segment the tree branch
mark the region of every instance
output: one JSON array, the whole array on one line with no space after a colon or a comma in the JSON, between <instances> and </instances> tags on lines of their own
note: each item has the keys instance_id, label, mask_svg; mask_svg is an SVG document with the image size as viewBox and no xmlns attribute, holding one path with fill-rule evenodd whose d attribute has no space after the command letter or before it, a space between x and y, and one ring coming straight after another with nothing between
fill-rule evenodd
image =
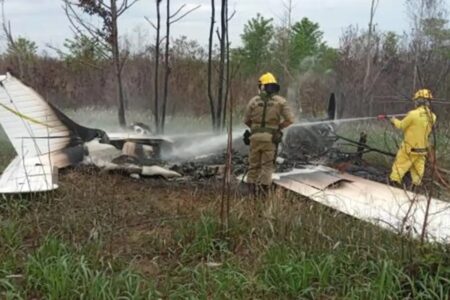
<instances>
[{"instance_id":1,"label":"tree branch","mask_svg":"<svg viewBox=\"0 0 450 300\"><path fill-rule=\"evenodd\" d=\"M219 41L219 43L222 39L218 28L216 30L216 34Z\"/></svg>"},{"instance_id":2,"label":"tree branch","mask_svg":"<svg viewBox=\"0 0 450 300\"><path fill-rule=\"evenodd\" d=\"M157 26L147 17L146 16L144 17L147 22L156 30L157 30Z\"/></svg>"},{"instance_id":3,"label":"tree branch","mask_svg":"<svg viewBox=\"0 0 450 300\"><path fill-rule=\"evenodd\" d=\"M169 19L171 19L175 17L176 17L177 14L181 12L184 7L186 7L186 4L184 4L180 6L177 10L178 11L176 11L171 15L170 15Z\"/></svg>"},{"instance_id":4,"label":"tree branch","mask_svg":"<svg viewBox=\"0 0 450 300\"><path fill-rule=\"evenodd\" d=\"M231 21L236 14L237 11L235 9L232 14L231 14L227 20L227 22Z\"/></svg>"},{"instance_id":5,"label":"tree branch","mask_svg":"<svg viewBox=\"0 0 450 300\"><path fill-rule=\"evenodd\" d=\"M139 0L134 0L129 4L128 5L128 0L127 0L125 1L124 1L118 10L117 16L119 17L120 16L127 10L136 4Z\"/></svg>"},{"instance_id":6,"label":"tree branch","mask_svg":"<svg viewBox=\"0 0 450 300\"><path fill-rule=\"evenodd\" d=\"M76 12L71 5L69 1L63 0L66 4L65 8L65 12L68 19L71 24L73 29L81 36L87 36L83 30L76 24L78 24L85 29L85 30L94 40L96 42L100 44L104 47L110 50L111 46L100 39L99 34L99 29L93 25L89 23L86 24L86 21L81 18ZM108 57L110 57L109 54ZM69 13L71 12L72 14Z\"/></svg>"},{"instance_id":7,"label":"tree branch","mask_svg":"<svg viewBox=\"0 0 450 300\"><path fill-rule=\"evenodd\" d=\"M176 19L172 21L170 21L170 24L172 24L177 22L185 17L194 11L201 7L201 5L197 5L197 6L189 10L185 13Z\"/></svg>"}]
</instances>

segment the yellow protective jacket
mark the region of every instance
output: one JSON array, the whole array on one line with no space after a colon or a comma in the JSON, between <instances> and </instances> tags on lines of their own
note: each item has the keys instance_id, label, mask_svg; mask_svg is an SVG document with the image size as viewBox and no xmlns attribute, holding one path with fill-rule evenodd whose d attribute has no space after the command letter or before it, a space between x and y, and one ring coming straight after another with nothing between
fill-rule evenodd
<instances>
[{"instance_id":1,"label":"yellow protective jacket","mask_svg":"<svg viewBox=\"0 0 450 300\"><path fill-rule=\"evenodd\" d=\"M429 107L421 106L413 110L412 110L401 120L394 118L391 121L395 127L402 130L404 137L402 145L405 149L407 153L426 154L429 146L429 142L428 139L431 132L432 128L436 121L436 115L430 111Z\"/></svg>"}]
</instances>

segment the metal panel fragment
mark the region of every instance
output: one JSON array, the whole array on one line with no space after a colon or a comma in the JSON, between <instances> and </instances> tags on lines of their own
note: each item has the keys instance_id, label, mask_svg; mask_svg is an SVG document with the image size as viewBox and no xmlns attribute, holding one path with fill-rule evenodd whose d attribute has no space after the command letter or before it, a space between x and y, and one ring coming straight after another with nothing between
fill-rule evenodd
<instances>
[{"instance_id":1,"label":"metal panel fragment","mask_svg":"<svg viewBox=\"0 0 450 300\"><path fill-rule=\"evenodd\" d=\"M321 189L309 184L292 179L297 171L302 174L309 172L308 170L295 170L288 174L279 174L275 182L278 185L307 197L317 202L359 219L363 220L398 233L407 233L417 238L421 235L426 213L427 197L409 192L380 183L368 180L347 174L339 174L340 178L345 179L339 185ZM431 198L425 236L428 240L443 243L450 244L450 203ZM337 174L337 170L321 167L321 172L331 174ZM310 173L318 172L317 167L310 167Z\"/></svg>"}]
</instances>

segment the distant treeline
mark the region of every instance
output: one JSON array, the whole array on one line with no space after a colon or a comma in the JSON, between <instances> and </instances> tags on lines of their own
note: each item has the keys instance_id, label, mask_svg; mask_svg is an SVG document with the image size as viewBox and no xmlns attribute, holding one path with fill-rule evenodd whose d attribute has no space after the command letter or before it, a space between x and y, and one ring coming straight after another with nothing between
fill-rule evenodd
<instances>
[{"instance_id":1,"label":"distant treeline","mask_svg":"<svg viewBox=\"0 0 450 300\"><path fill-rule=\"evenodd\" d=\"M319 25L306 18L288 25L276 26L273 20L259 15L248 21L241 36L242 47L230 49L230 97L238 113L242 111L246 103L257 91L257 79L262 72L271 71L279 78L283 95L287 96L298 114L307 117L320 117L324 110L329 94L334 91L338 100L338 116L365 116L380 113L398 113L409 107L409 102L387 103L394 101L407 101L415 90L424 87L432 89L436 97L448 102L450 98L450 30L445 15L427 10L419 16L411 16L415 25L409 33L401 35L391 32L379 32L374 25L368 31L349 26L341 35L339 48L331 48L323 40L323 34ZM112 107L116 105L116 84L112 63L101 55L101 46L85 35L67 40L63 49L57 49L58 56L38 55L37 46L33 41L20 37L16 39L14 45L10 44L0 58L0 69L10 68L29 85L38 90L45 98L59 106L75 108L86 106ZM209 114L207 83L208 49L185 37L170 40L170 73L167 114L173 116L178 114L198 116ZM129 51L129 43L123 42L120 55L126 59L123 70L123 81L126 109L152 109L154 89L163 89L160 79L161 86L154 87L155 47L150 43L137 50ZM219 60L217 48L213 54L213 68L217 68Z\"/></svg>"}]
</instances>

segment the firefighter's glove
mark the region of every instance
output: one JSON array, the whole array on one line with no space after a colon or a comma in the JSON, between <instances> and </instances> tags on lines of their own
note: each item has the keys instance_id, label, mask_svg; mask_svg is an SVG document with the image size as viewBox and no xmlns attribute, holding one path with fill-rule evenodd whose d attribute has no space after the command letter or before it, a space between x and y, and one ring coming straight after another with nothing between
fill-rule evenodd
<instances>
[{"instance_id":1,"label":"firefighter's glove","mask_svg":"<svg viewBox=\"0 0 450 300\"><path fill-rule=\"evenodd\" d=\"M245 145L250 145L250 140L251 132L248 130L247 130L244 132L243 139Z\"/></svg>"},{"instance_id":2,"label":"firefighter's glove","mask_svg":"<svg viewBox=\"0 0 450 300\"><path fill-rule=\"evenodd\" d=\"M283 132L280 130L278 130L274 132L272 136L272 142L277 145L281 143L282 141L283 136Z\"/></svg>"},{"instance_id":3,"label":"firefighter's glove","mask_svg":"<svg viewBox=\"0 0 450 300\"><path fill-rule=\"evenodd\" d=\"M390 120L389 120L392 125L394 125L396 120L398 120L394 117L391 117Z\"/></svg>"}]
</instances>

